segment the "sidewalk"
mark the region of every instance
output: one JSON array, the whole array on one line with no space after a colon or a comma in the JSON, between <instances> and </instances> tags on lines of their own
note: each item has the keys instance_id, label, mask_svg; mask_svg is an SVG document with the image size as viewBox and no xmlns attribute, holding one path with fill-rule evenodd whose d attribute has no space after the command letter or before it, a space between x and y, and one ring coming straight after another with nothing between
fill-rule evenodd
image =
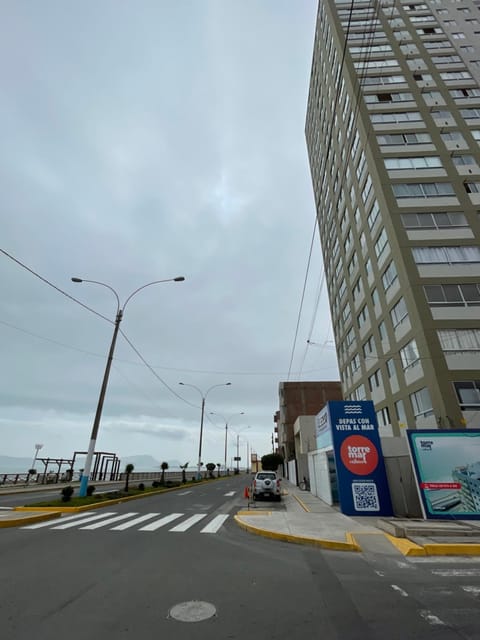
<instances>
[{"instance_id":1,"label":"sidewalk","mask_svg":"<svg viewBox=\"0 0 480 640\"><path fill-rule=\"evenodd\" d=\"M413 556L440 555L480 555L480 521L443 521L366 517L349 517L342 514L338 508L330 506L307 491L303 491L285 479L282 481L284 493L281 504L276 505L271 509L260 502L246 502L246 508L238 512L235 518L238 525L249 532L266 537L293 543L312 545L328 549L351 551L383 549L393 546L404 555Z\"/></svg>"}]
</instances>

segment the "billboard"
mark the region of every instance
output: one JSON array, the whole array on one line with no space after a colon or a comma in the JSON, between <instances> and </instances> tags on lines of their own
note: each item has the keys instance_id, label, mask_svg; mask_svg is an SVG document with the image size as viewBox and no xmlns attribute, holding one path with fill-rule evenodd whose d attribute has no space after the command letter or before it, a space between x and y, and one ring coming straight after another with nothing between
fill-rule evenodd
<instances>
[{"instance_id":1,"label":"billboard","mask_svg":"<svg viewBox=\"0 0 480 640\"><path fill-rule=\"evenodd\" d=\"M329 426L332 437L337 477L339 502L343 513L347 515L382 516L389 516L393 513L375 412L373 402L369 401L329 401L326 406Z\"/></svg>"},{"instance_id":2,"label":"billboard","mask_svg":"<svg viewBox=\"0 0 480 640\"><path fill-rule=\"evenodd\" d=\"M315 417L315 424L316 446L317 450L329 449L333 448L333 444L331 428L328 415L328 408L326 405Z\"/></svg>"},{"instance_id":3,"label":"billboard","mask_svg":"<svg viewBox=\"0 0 480 640\"><path fill-rule=\"evenodd\" d=\"M407 430L409 449L424 517L434 519L480 519L480 430Z\"/></svg>"}]
</instances>

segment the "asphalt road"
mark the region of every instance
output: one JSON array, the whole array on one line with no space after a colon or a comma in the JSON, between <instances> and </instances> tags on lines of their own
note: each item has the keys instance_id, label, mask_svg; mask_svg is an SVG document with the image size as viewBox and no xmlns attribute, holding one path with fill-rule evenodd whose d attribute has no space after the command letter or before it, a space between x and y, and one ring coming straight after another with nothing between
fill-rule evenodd
<instances>
[{"instance_id":1,"label":"asphalt road","mask_svg":"<svg viewBox=\"0 0 480 640\"><path fill-rule=\"evenodd\" d=\"M0 629L2 637L12 640L80 640L86 638L149 640L159 637L209 640L288 640L313 637L325 640L425 640L477 640L480 636L480 564L473 559L451 559L415 562L404 558L379 536L363 536L364 554L325 551L269 540L243 532L231 518L243 503L243 476L126 503L34 528L0 530ZM177 612L182 617L207 616L203 621L186 622L176 619Z\"/></svg>"}]
</instances>

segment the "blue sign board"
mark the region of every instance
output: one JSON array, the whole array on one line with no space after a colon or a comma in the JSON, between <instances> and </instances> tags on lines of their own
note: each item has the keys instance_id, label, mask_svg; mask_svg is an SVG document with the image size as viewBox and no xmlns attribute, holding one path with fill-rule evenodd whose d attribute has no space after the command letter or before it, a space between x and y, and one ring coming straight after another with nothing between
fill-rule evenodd
<instances>
[{"instance_id":1,"label":"blue sign board","mask_svg":"<svg viewBox=\"0 0 480 640\"><path fill-rule=\"evenodd\" d=\"M424 517L434 519L480 519L480 429L458 430L451 429L445 430L433 430L407 430L408 441Z\"/></svg>"},{"instance_id":2,"label":"blue sign board","mask_svg":"<svg viewBox=\"0 0 480 640\"><path fill-rule=\"evenodd\" d=\"M326 406L333 445L337 475L339 498L342 513L349 515L380 516L391 516L393 513L375 412L373 402L369 401L329 401Z\"/></svg>"}]
</instances>

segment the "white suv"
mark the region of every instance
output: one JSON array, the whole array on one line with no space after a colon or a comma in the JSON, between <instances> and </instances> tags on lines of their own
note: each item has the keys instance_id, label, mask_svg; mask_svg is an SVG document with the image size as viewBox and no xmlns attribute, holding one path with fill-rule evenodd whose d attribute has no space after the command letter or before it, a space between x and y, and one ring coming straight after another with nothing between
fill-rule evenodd
<instances>
[{"instance_id":1,"label":"white suv","mask_svg":"<svg viewBox=\"0 0 480 640\"><path fill-rule=\"evenodd\" d=\"M256 474L253 481L252 492L252 497L254 501L260 498L267 498L274 500L281 501L281 489L280 485L281 479L277 477L276 473L272 471L261 471Z\"/></svg>"}]
</instances>

